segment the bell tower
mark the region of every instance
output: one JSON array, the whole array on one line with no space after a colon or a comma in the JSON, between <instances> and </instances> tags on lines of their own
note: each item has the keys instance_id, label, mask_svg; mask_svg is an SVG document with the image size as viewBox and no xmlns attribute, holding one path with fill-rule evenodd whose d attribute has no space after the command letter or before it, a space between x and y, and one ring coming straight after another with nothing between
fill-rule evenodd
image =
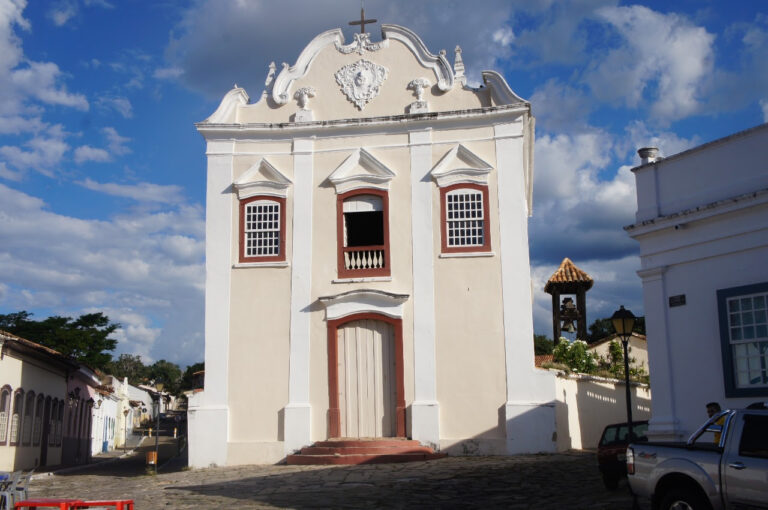
<instances>
[{"instance_id":1,"label":"bell tower","mask_svg":"<svg viewBox=\"0 0 768 510\"><path fill-rule=\"evenodd\" d=\"M593 279L585 272L577 267L569 258L565 258L559 267L546 283L544 291L552 295L553 329L553 341L556 346L562 331L577 332L577 338L585 340L587 336L586 292L593 286ZM575 305L572 297L566 297L560 302L561 295L576 295L576 301Z\"/></svg>"}]
</instances>

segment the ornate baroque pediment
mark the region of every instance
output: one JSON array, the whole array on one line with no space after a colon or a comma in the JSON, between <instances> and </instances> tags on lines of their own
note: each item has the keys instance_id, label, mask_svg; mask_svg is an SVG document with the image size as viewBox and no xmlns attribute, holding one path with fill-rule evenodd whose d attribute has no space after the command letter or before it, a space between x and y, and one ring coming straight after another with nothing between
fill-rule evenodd
<instances>
[{"instance_id":1,"label":"ornate baroque pediment","mask_svg":"<svg viewBox=\"0 0 768 510\"><path fill-rule=\"evenodd\" d=\"M367 60L362 59L354 63L345 66L338 70L334 75L343 92L351 102L352 102L361 110L373 99L379 94L381 86L388 76L388 70L384 67Z\"/></svg>"},{"instance_id":2,"label":"ornate baroque pediment","mask_svg":"<svg viewBox=\"0 0 768 510\"><path fill-rule=\"evenodd\" d=\"M349 54L353 52L356 52L361 55L366 51L373 52L388 47L389 41L387 38L375 43L371 42L369 33L354 33L354 42L347 45L343 45L338 41L335 42L335 46L338 51L344 54Z\"/></svg>"}]
</instances>

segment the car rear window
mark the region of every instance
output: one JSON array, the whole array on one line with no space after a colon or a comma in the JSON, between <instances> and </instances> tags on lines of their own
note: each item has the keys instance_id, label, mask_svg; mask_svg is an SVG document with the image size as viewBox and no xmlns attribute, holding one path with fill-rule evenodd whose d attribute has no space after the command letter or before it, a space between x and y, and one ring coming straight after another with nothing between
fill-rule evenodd
<instances>
[{"instance_id":1,"label":"car rear window","mask_svg":"<svg viewBox=\"0 0 768 510\"><path fill-rule=\"evenodd\" d=\"M627 443L628 428L626 424L621 425L611 426L606 428L600 441L600 445L604 446L616 443ZM633 425L634 441L639 442L647 441L647 435L648 423L642 423Z\"/></svg>"}]
</instances>

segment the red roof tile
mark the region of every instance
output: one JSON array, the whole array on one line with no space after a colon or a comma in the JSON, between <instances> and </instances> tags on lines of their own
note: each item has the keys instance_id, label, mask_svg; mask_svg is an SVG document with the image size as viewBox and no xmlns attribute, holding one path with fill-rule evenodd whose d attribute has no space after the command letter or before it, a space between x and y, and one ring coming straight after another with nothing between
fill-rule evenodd
<instances>
[{"instance_id":1,"label":"red roof tile","mask_svg":"<svg viewBox=\"0 0 768 510\"><path fill-rule=\"evenodd\" d=\"M591 276L576 266L570 259L566 257L559 267L546 283L544 291L551 294L553 290L558 290L562 292L572 292L578 287L584 288L584 290L590 289L594 282Z\"/></svg>"}]
</instances>

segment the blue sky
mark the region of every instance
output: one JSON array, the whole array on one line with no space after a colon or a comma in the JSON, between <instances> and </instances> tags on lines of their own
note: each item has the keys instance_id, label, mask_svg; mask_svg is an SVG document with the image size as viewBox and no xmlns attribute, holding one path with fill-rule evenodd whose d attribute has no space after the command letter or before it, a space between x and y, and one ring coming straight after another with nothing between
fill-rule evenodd
<instances>
[{"instance_id":1,"label":"blue sky","mask_svg":"<svg viewBox=\"0 0 768 510\"><path fill-rule=\"evenodd\" d=\"M207 117L234 83L244 86L251 97L259 97L270 61L293 63L304 46L318 33L339 26L350 36L348 22L360 14L357 0L203 0L186 2L90 0L32 2L0 0L0 314L26 309L41 317L103 311L122 324L117 352L140 354L148 361L164 358L185 365L203 359L205 147L193 124ZM461 45L470 82L479 83L481 69L499 69L517 94L530 100L537 119L534 215L529 224L535 300L534 325L537 332L551 335L549 298L541 288L566 255L597 280L588 297L589 320L610 315L621 304L642 315L638 247L620 228L633 222L635 208L633 166L639 163L636 148L657 144L665 156L768 121L768 16L763 1L727 2L699 0L633 3L604 0L541 1L367 0L367 16L414 29L434 53ZM378 25L369 30L379 39Z\"/></svg>"}]
</instances>

